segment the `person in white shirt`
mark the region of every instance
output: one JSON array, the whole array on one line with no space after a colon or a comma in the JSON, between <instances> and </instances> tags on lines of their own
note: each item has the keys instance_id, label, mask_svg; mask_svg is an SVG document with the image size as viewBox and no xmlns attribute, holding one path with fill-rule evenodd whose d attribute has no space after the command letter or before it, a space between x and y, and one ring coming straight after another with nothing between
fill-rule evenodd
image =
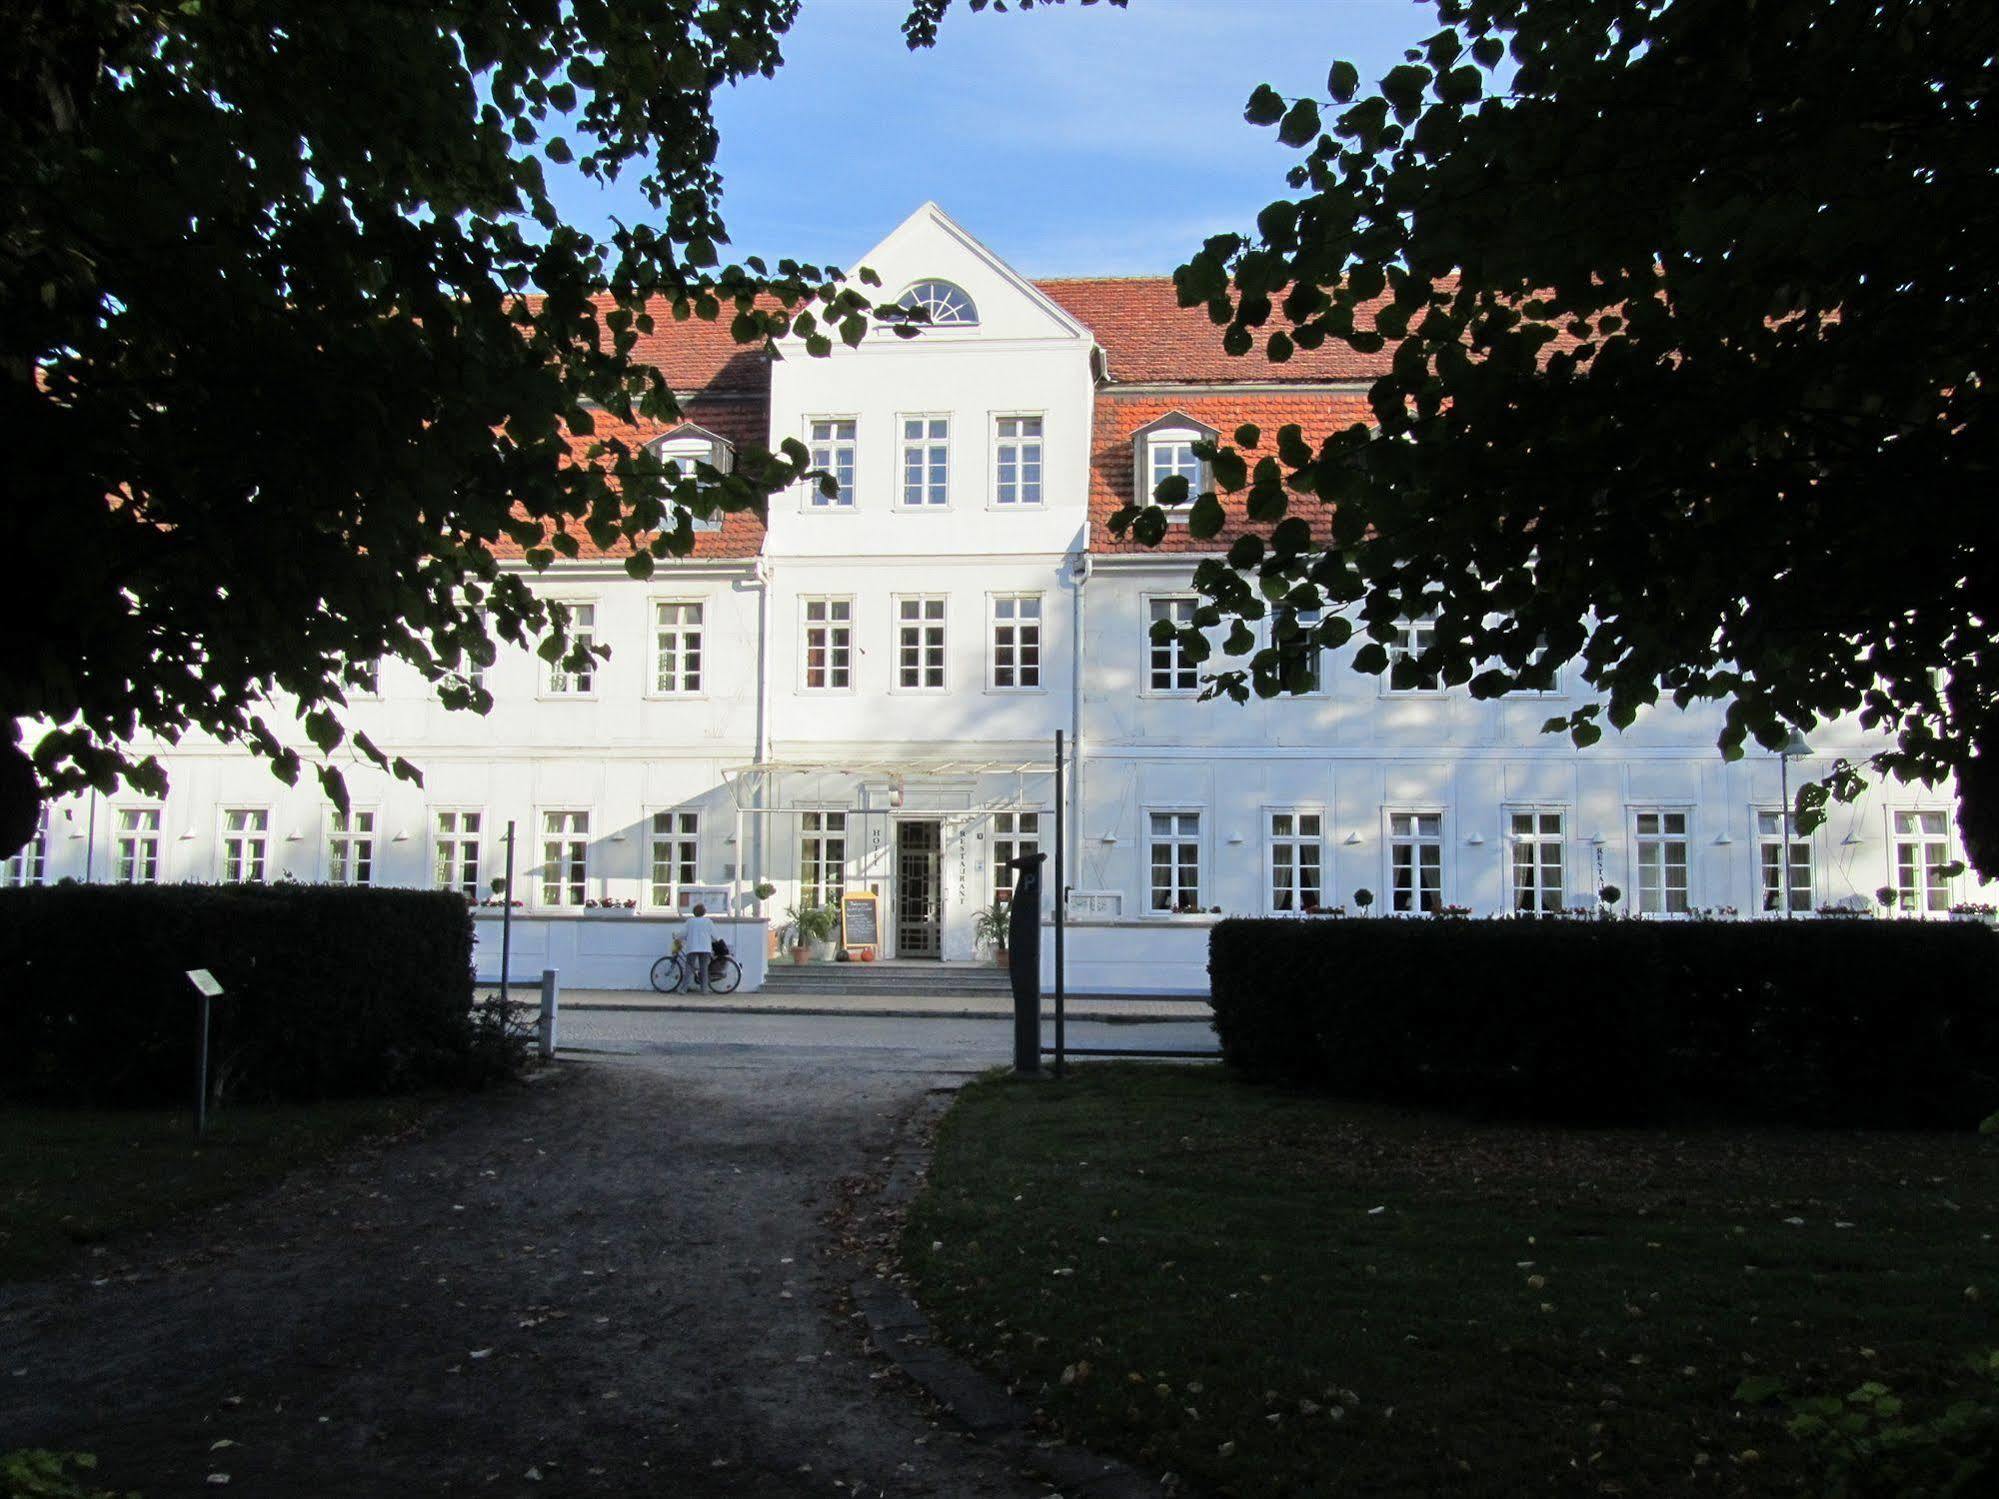
<instances>
[{"instance_id":1,"label":"person in white shirt","mask_svg":"<svg viewBox=\"0 0 1999 1499\"><path fill-rule=\"evenodd\" d=\"M686 921L683 934L683 951L687 957L698 991L705 994L708 986L708 970L716 934L714 923L707 917L705 905L698 903L693 906L691 915Z\"/></svg>"}]
</instances>

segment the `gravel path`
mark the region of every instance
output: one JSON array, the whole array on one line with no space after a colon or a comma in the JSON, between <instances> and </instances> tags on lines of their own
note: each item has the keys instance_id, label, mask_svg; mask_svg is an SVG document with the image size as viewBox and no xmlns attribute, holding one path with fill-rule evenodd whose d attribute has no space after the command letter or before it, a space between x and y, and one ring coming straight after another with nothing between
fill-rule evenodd
<instances>
[{"instance_id":1,"label":"gravel path","mask_svg":"<svg viewBox=\"0 0 1999 1499\"><path fill-rule=\"evenodd\" d=\"M840 1297L854 1270L824 1221L847 1181L876 1169L897 1125L937 1082L936 1061L899 1053L782 1052L729 1047L565 1063L547 1082L452 1104L417 1137L296 1178L271 1194L91 1256L80 1274L0 1291L0 1449L28 1444L99 1453L101 1482L155 1499L217 1491L260 1496L389 1495L1041 1495L1047 1490L926 1415L915 1396L866 1351Z\"/></svg>"}]
</instances>

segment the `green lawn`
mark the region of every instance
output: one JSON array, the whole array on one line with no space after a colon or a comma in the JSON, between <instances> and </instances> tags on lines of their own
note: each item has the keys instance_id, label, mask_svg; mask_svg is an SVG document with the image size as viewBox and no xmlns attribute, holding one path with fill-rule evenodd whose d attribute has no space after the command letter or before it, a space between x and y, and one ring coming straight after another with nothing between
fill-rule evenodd
<instances>
[{"instance_id":1,"label":"green lawn","mask_svg":"<svg viewBox=\"0 0 1999 1499\"><path fill-rule=\"evenodd\" d=\"M929 1185L908 1220L904 1252L923 1304L949 1342L1018 1382L1024 1395L1066 1432L1223 1494L1796 1493L1804 1458L1775 1413L1731 1398L1747 1373L1774 1375L1796 1390L1842 1393L1869 1377L1894 1385L1924 1414L1971 1350L1999 1346L1992 1308L1999 1291L1999 1143L1979 1137L1845 1132L1586 1130L1485 1123L1250 1088L1222 1068L1079 1067L1064 1084L991 1077L968 1087L943 1125Z\"/></svg>"},{"instance_id":2,"label":"green lawn","mask_svg":"<svg viewBox=\"0 0 1999 1499\"><path fill-rule=\"evenodd\" d=\"M324 1158L360 1137L406 1129L429 1105L422 1099L394 1098L263 1108L229 1108L211 1115L208 1141L195 1145L188 1111L0 1109L0 1282L53 1273L69 1262L79 1245L96 1243L262 1187L298 1166Z\"/></svg>"}]
</instances>

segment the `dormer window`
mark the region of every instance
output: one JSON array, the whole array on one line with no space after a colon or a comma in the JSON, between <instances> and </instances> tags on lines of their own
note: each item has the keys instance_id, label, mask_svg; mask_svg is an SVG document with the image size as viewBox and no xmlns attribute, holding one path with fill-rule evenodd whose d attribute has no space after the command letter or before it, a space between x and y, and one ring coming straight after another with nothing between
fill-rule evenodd
<instances>
[{"instance_id":1,"label":"dormer window","mask_svg":"<svg viewBox=\"0 0 1999 1499\"><path fill-rule=\"evenodd\" d=\"M1141 428L1134 435L1135 503L1141 507L1161 503L1155 498L1160 485L1172 477L1186 481L1186 498L1167 506L1169 516L1183 519L1195 497L1212 487L1207 463L1194 454L1194 444L1214 441L1219 431L1176 411Z\"/></svg>"},{"instance_id":2,"label":"dormer window","mask_svg":"<svg viewBox=\"0 0 1999 1499\"><path fill-rule=\"evenodd\" d=\"M899 307L927 312L929 326L977 326L978 317L975 305L963 290L951 283L939 280L926 280L917 283L907 290L898 301Z\"/></svg>"},{"instance_id":3,"label":"dormer window","mask_svg":"<svg viewBox=\"0 0 1999 1499\"><path fill-rule=\"evenodd\" d=\"M728 473L733 465L734 445L725 438L695 423L684 423L646 444L646 450L669 468L669 478L685 479L695 477L698 464L706 464L722 475ZM698 533L721 531L723 515L718 511L709 517L690 516L692 530Z\"/></svg>"}]
</instances>

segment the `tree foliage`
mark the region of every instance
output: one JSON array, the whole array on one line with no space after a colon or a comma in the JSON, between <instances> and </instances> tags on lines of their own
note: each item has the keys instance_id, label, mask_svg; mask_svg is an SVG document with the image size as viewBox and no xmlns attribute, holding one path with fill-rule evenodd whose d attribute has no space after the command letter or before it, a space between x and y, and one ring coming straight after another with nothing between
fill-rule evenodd
<instances>
[{"instance_id":1,"label":"tree foliage","mask_svg":"<svg viewBox=\"0 0 1999 1499\"><path fill-rule=\"evenodd\" d=\"M1211 452L1218 488L1245 494L1256 532L1198 571L1215 620L1327 605L1327 616L1215 676L1215 691L1283 691L1306 650L1366 637L1354 664L1379 673L1398 617L1437 615L1436 645L1407 668L1486 696L1547 685L1573 659L1594 700L1548 725L1586 746L1657 701L1726 703L1720 748L1730 758L1842 713L1885 731L1891 747L1801 793L1801 826L1877 772L1927 782L1956 775L1966 850L1981 872L1999 875L1999 568L1995 567L1993 331L1999 319L1999 129L1992 115L1999 9L1975 0L1434 0L1441 28L1368 91L1350 63L1332 65L1326 102L1255 90L1246 115L1304 153L1251 235L1219 235L1176 274L1182 304L1207 308L1232 352L1262 346L1274 361L1337 340L1386 363L1370 392L1373 422L1330 433L1241 431Z\"/></svg>"},{"instance_id":2,"label":"tree foliage","mask_svg":"<svg viewBox=\"0 0 1999 1499\"><path fill-rule=\"evenodd\" d=\"M621 433L632 418L673 419L674 393L631 354L654 317L725 319L745 344L801 332L814 353L863 336L870 316L896 317L835 271L807 265L722 265L713 91L775 69L799 0L340 0L0 0L0 428L8 432L7 513L26 561L25 581L0 599L0 852L27 838L37 799L122 778L158 794L165 772L120 745L199 729L253 747L289 780L303 765L273 726L295 710L308 728L329 794L345 805L336 756L388 765L388 756L342 723L346 693L381 656L411 663L451 706L485 707L471 669L492 659L496 637L575 657L562 617L494 556L506 541L539 567L586 544L625 551L633 575L691 547L690 516L756 506L805 468L803 446L741 454L732 473L669 471ZM635 173L649 218L598 239L560 220L545 163L599 182ZM23 718L56 725L33 746L21 744Z\"/></svg>"}]
</instances>

